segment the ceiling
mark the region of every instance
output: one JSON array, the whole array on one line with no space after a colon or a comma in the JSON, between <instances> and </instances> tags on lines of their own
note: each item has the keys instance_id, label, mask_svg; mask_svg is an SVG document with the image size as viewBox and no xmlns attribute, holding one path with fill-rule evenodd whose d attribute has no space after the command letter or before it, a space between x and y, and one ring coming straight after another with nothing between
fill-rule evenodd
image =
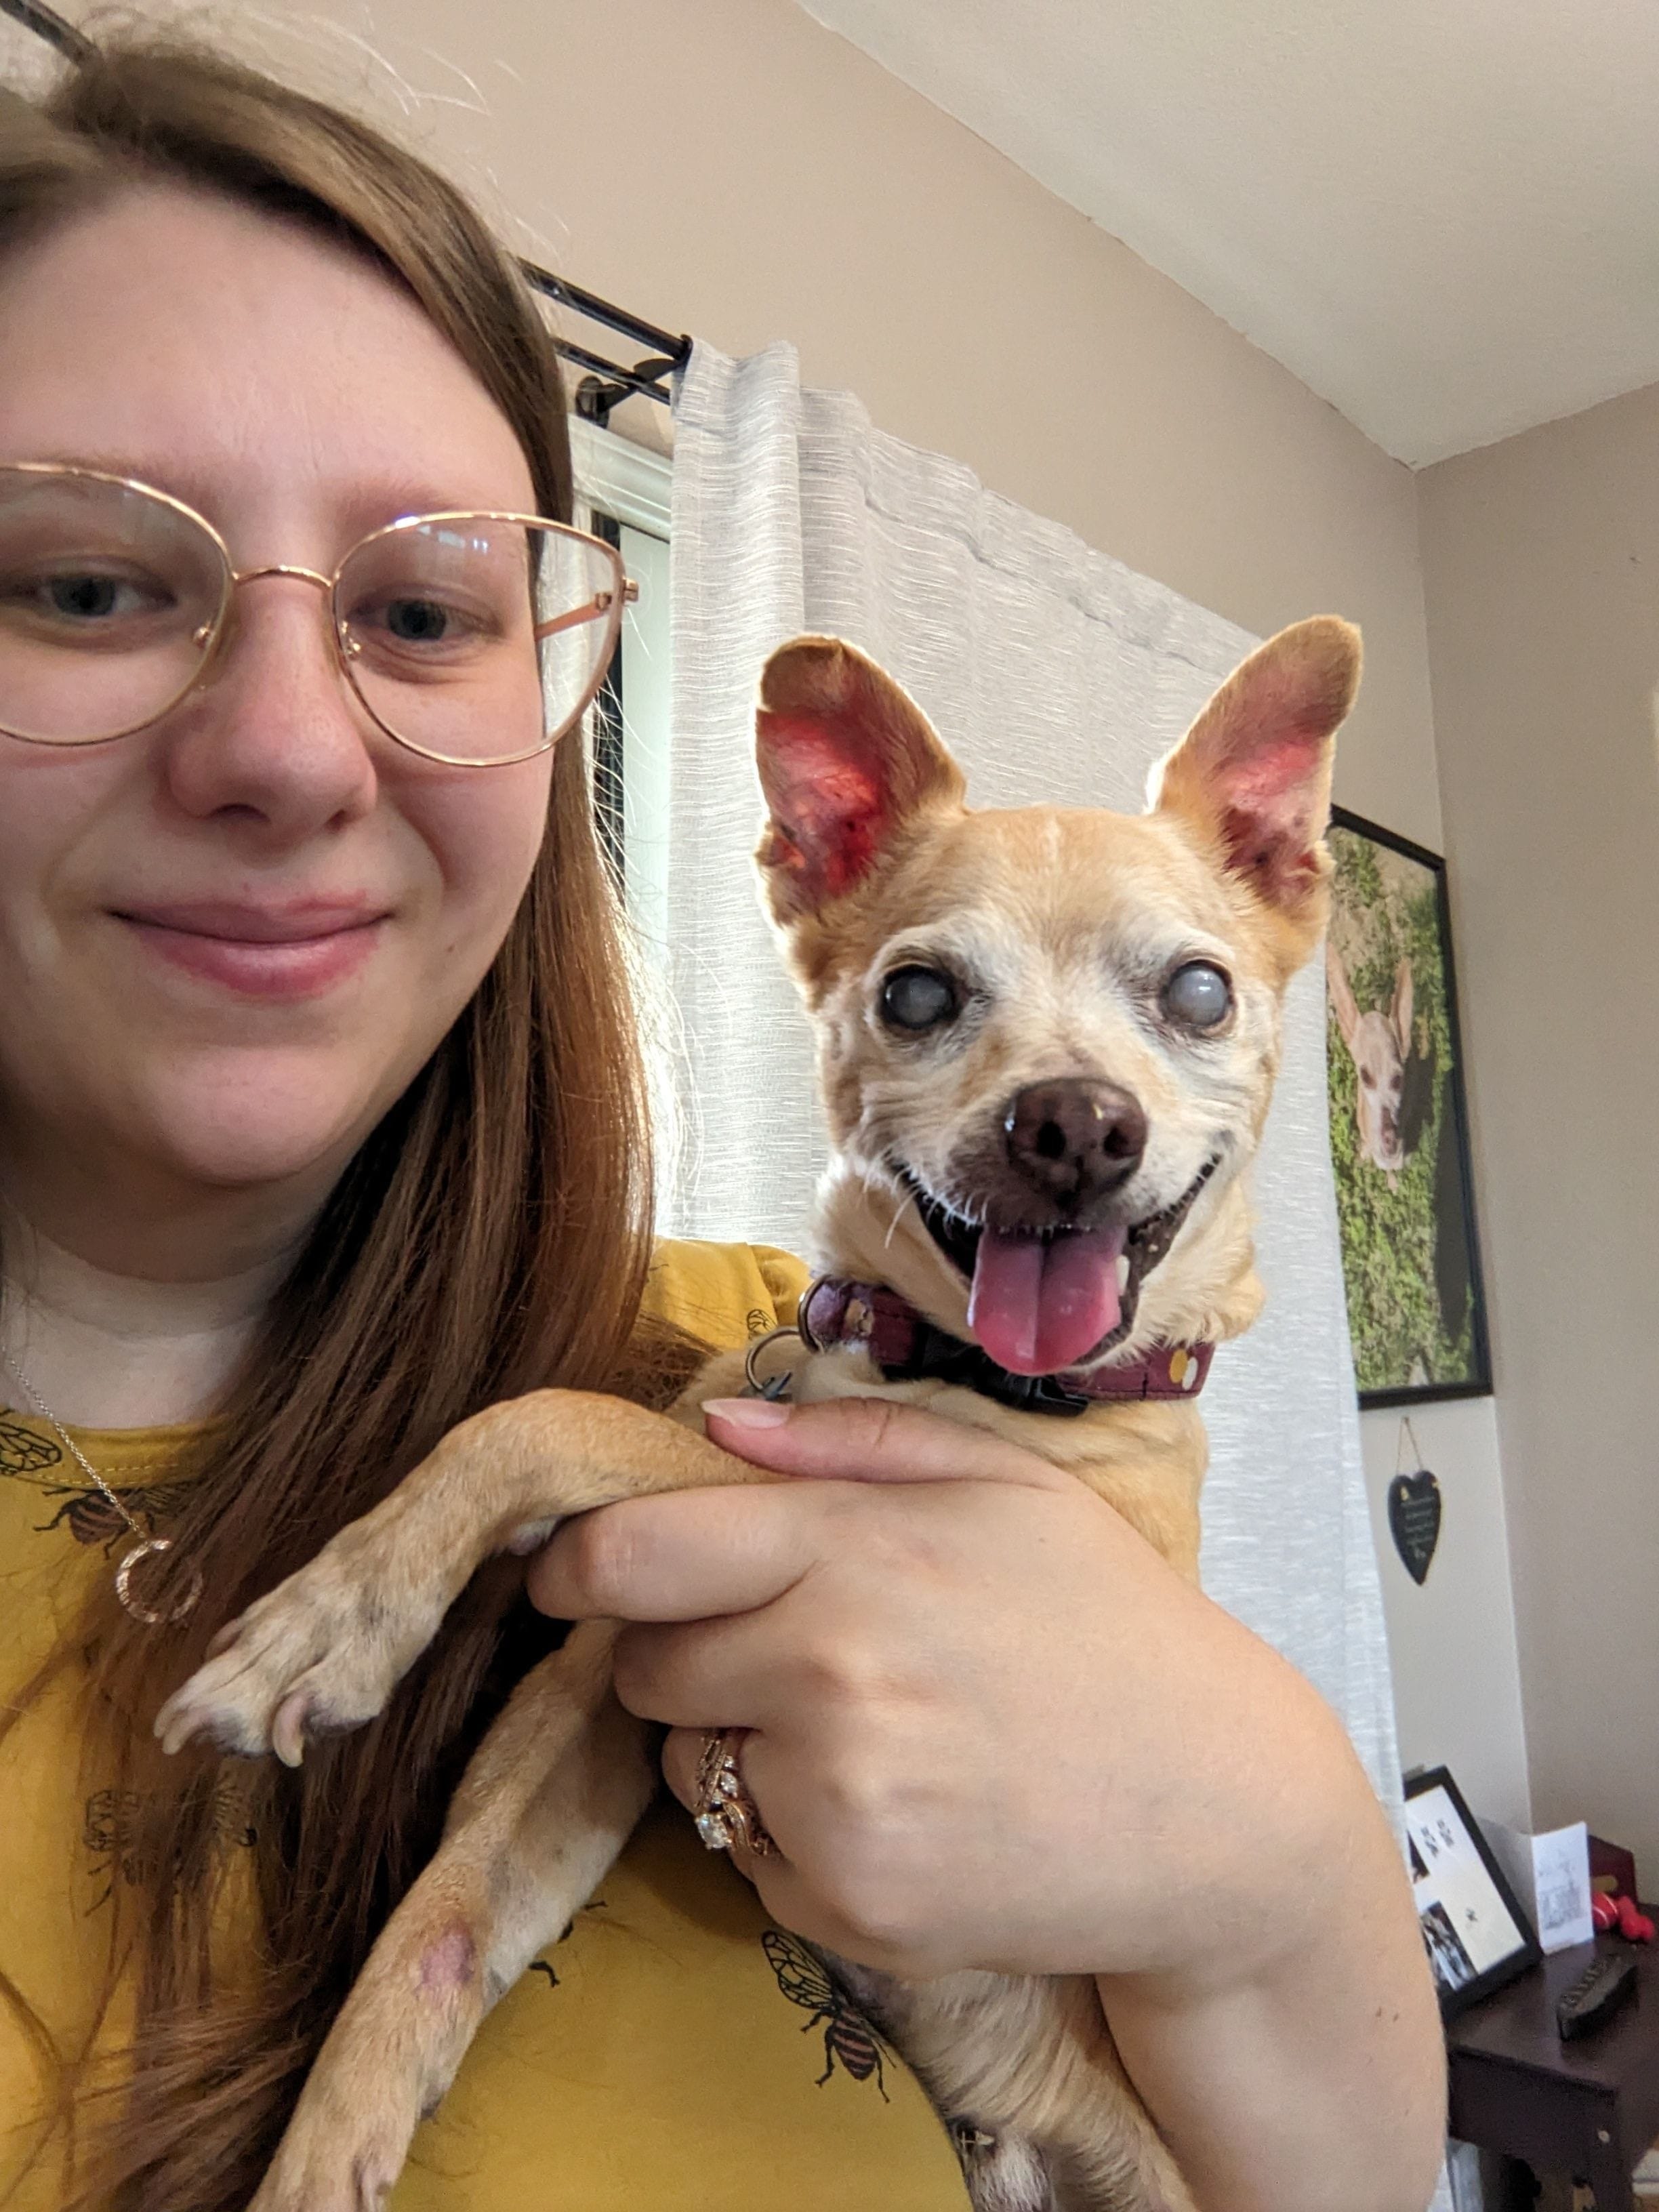
<instances>
[{"instance_id":1,"label":"ceiling","mask_svg":"<svg viewBox=\"0 0 1659 2212\"><path fill-rule=\"evenodd\" d=\"M810 15L850 40L1198 297L1405 462L1425 465L1659 380L1659 6L1652 0L801 0Z\"/></svg>"}]
</instances>

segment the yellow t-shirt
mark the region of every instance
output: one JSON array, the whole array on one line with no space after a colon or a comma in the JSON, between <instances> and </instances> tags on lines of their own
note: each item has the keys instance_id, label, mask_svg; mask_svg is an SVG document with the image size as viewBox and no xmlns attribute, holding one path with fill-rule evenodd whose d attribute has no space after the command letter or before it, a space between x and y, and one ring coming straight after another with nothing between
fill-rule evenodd
<instances>
[{"instance_id":1,"label":"yellow t-shirt","mask_svg":"<svg viewBox=\"0 0 1659 2212\"><path fill-rule=\"evenodd\" d=\"M439 2113L419 2131L392 2212L963 2212L966 2194L949 2140L910 2073L836 1996L811 1953L770 1923L756 1895L724 1856L706 1852L678 1804L654 1807L575 1925L490 2013ZM86 2018L101 1960L101 1900L120 1873L122 1811L106 1791L86 1797L70 1731L69 1688L42 1701L0 1746L0 1963L57 2034L73 2037ZM70 1617L85 1574L111 1571L98 1504L45 1424L0 1410L0 1698L21 1687ZM805 1274L787 1255L755 1247L672 1244L661 1247L647 1303L717 1347L731 1347L791 1316ZM10 2212L52 2212L58 2171L51 2158L9 2196L41 2095L41 2058L0 2002L0 2200ZM76 1437L117 1490L163 1486L186 1431L100 1431Z\"/></svg>"}]
</instances>

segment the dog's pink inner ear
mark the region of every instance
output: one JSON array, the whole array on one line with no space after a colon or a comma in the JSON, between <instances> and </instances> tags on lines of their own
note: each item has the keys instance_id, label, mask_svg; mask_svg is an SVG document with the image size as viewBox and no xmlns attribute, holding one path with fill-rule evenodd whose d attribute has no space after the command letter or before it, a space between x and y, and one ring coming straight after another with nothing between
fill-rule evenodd
<instances>
[{"instance_id":1,"label":"dog's pink inner ear","mask_svg":"<svg viewBox=\"0 0 1659 2212\"><path fill-rule=\"evenodd\" d=\"M1217 781L1222 802L1218 827L1231 866L1251 879L1261 894L1277 904L1293 904L1319 876L1317 848L1328 809L1328 733L1286 733L1243 759L1231 775L1224 768Z\"/></svg>"},{"instance_id":2,"label":"dog's pink inner ear","mask_svg":"<svg viewBox=\"0 0 1659 2212\"><path fill-rule=\"evenodd\" d=\"M1328 814L1334 736L1352 704L1359 670L1358 634L1334 617L1318 617L1280 633L1251 655L1214 696L1162 770L1158 805L1184 815L1220 842L1227 865L1269 903L1288 910L1299 907L1322 876L1321 843Z\"/></svg>"},{"instance_id":3,"label":"dog's pink inner ear","mask_svg":"<svg viewBox=\"0 0 1659 2212\"><path fill-rule=\"evenodd\" d=\"M792 877L801 904L816 907L851 890L872 866L891 826L890 790L878 758L856 729L844 723L828 724L807 715L772 714L764 716L763 785L771 810L771 836L763 855L764 864Z\"/></svg>"},{"instance_id":4,"label":"dog's pink inner ear","mask_svg":"<svg viewBox=\"0 0 1659 2212\"><path fill-rule=\"evenodd\" d=\"M961 803L963 779L918 707L893 679L857 650L838 640L805 636L778 648L763 674L757 732L757 763L771 820L759 854L775 914L782 920L815 910L850 892L866 876L903 824L927 809Z\"/></svg>"}]
</instances>

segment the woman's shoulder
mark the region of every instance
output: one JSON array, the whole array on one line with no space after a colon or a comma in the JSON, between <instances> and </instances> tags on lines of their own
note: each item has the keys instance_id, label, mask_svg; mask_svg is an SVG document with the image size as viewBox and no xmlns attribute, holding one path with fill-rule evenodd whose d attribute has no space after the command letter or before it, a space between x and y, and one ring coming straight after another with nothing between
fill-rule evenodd
<instances>
[{"instance_id":1,"label":"woman's shoulder","mask_svg":"<svg viewBox=\"0 0 1659 2212\"><path fill-rule=\"evenodd\" d=\"M655 1248L642 1308L645 1316L670 1323L716 1350L729 1350L793 1320L798 1302L811 1277L805 1262L778 1248L763 1245L665 1240Z\"/></svg>"}]
</instances>

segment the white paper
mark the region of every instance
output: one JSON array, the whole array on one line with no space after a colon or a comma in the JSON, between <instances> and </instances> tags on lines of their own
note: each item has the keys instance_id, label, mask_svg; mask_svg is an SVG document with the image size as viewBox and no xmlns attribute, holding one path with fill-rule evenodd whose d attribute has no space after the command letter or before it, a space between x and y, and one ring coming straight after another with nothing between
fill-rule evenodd
<instances>
[{"instance_id":1,"label":"white paper","mask_svg":"<svg viewBox=\"0 0 1659 2212\"><path fill-rule=\"evenodd\" d=\"M1542 1950L1547 1954L1593 1941L1587 1823L1583 1822L1533 1836L1483 1819L1480 1824L1489 1844L1534 1923Z\"/></svg>"}]
</instances>

